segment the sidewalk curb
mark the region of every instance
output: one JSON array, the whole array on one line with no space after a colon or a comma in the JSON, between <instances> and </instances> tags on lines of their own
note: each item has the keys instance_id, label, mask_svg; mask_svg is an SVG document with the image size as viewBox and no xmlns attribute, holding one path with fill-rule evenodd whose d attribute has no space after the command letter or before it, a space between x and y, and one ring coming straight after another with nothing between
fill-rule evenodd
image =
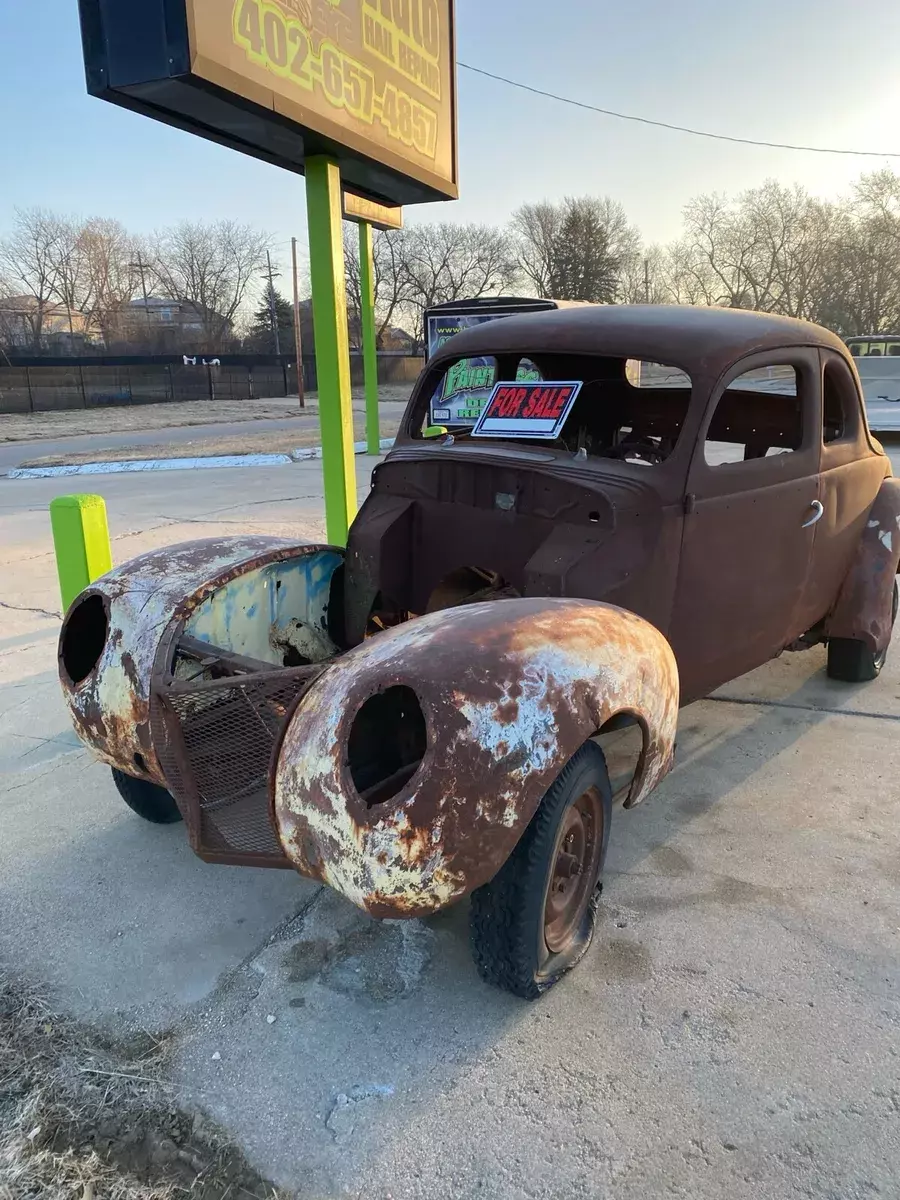
<instances>
[{"instance_id":1,"label":"sidewalk curb","mask_svg":"<svg viewBox=\"0 0 900 1200\"><path fill-rule=\"evenodd\" d=\"M158 471L237 468L284 465L322 458L322 446L298 449L289 453L278 453L104 462L40 467L15 468L9 471L6 477L10 479L31 479L65 477L80 475L104 475ZM360 455L367 453L367 443L361 442L354 445L355 454ZM380 450L388 450L395 444L393 438L380 441Z\"/></svg>"}]
</instances>

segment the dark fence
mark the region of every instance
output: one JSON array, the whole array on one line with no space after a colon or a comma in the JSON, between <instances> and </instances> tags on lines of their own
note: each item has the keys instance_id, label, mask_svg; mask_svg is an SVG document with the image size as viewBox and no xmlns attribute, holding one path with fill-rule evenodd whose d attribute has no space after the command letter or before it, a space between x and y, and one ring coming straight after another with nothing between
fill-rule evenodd
<instances>
[{"instance_id":1,"label":"dark fence","mask_svg":"<svg viewBox=\"0 0 900 1200\"><path fill-rule=\"evenodd\" d=\"M251 399L285 397L297 394L296 364L291 358L236 356L223 356L215 365L198 357L196 364L185 365L182 358L139 357L65 359L12 357L0 360L0 413L7 414L174 402ZM383 384L413 383L422 367L423 359L382 352L379 356L379 381ZM315 358L303 359L304 387L309 393L318 389ZM351 354L351 371L353 386L362 386L364 379L362 355Z\"/></svg>"}]
</instances>

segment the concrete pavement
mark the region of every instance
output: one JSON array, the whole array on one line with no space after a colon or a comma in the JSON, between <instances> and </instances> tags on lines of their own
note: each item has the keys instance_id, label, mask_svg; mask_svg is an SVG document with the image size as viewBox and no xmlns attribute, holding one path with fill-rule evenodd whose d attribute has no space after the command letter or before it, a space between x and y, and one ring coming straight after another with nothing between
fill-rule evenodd
<instances>
[{"instance_id":1,"label":"concrete pavement","mask_svg":"<svg viewBox=\"0 0 900 1200\"><path fill-rule=\"evenodd\" d=\"M480 984L468 955L464 908L427 922L373 924L336 897L286 873L206 866L190 856L182 829L145 826L122 806L108 776L72 738L55 683L56 589L46 508L61 482L0 480L0 961L52 987L65 1008L117 1030L166 1027L178 1039L174 1080L183 1103L200 1106L226 1124L260 1170L312 1200L350 1195L370 1200L637 1198L871 1200L900 1191L900 883L897 781L900 770L900 652L875 684L857 688L826 680L822 650L785 656L683 713L677 770L641 809L616 812L598 940L577 972L537 1005L526 1006ZM109 506L116 559L185 538L252 528L316 539L324 536L317 463L258 471L107 477L95 482ZM361 489L373 463L359 460Z\"/></svg>"}]
</instances>

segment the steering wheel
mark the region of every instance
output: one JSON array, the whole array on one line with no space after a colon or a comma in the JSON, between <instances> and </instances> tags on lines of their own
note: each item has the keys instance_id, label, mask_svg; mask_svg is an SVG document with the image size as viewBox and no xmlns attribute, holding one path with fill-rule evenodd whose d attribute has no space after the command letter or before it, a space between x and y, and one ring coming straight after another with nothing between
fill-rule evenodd
<instances>
[{"instance_id":1,"label":"steering wheel","mask_svg":"<svg viewBox=\"0 0 900 1200\"><path fill-rule=\"evenodd\" d=\"M612 448L606 453L606 457L621 461L632 459L638 459L652 465L657 465L663 462L666 456L662 451L662 447L648 437L637 437L632 440L626 439L617 446Z\"/></svg>"}]
</instances>

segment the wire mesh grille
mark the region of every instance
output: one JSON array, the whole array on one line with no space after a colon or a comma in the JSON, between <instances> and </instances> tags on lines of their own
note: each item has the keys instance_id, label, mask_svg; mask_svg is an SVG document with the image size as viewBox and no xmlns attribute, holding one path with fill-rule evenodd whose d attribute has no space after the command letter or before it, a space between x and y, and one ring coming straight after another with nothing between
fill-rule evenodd
<instances>
[{"instance_id":1,"label":"wire mesh grille","mask_svg":"<svg viewBox=\"0 0 900 1200\"><path fill-rule=\"evenodd\" d=\"M190 685L175 683L165 693L162 700L165 735L160 756L165 774L184 812L194 849L206 859L274 866L289 866L270 820L268 782L273 749L293 705L319 671L306 667Z\"/></svg>"}]
</instances>

